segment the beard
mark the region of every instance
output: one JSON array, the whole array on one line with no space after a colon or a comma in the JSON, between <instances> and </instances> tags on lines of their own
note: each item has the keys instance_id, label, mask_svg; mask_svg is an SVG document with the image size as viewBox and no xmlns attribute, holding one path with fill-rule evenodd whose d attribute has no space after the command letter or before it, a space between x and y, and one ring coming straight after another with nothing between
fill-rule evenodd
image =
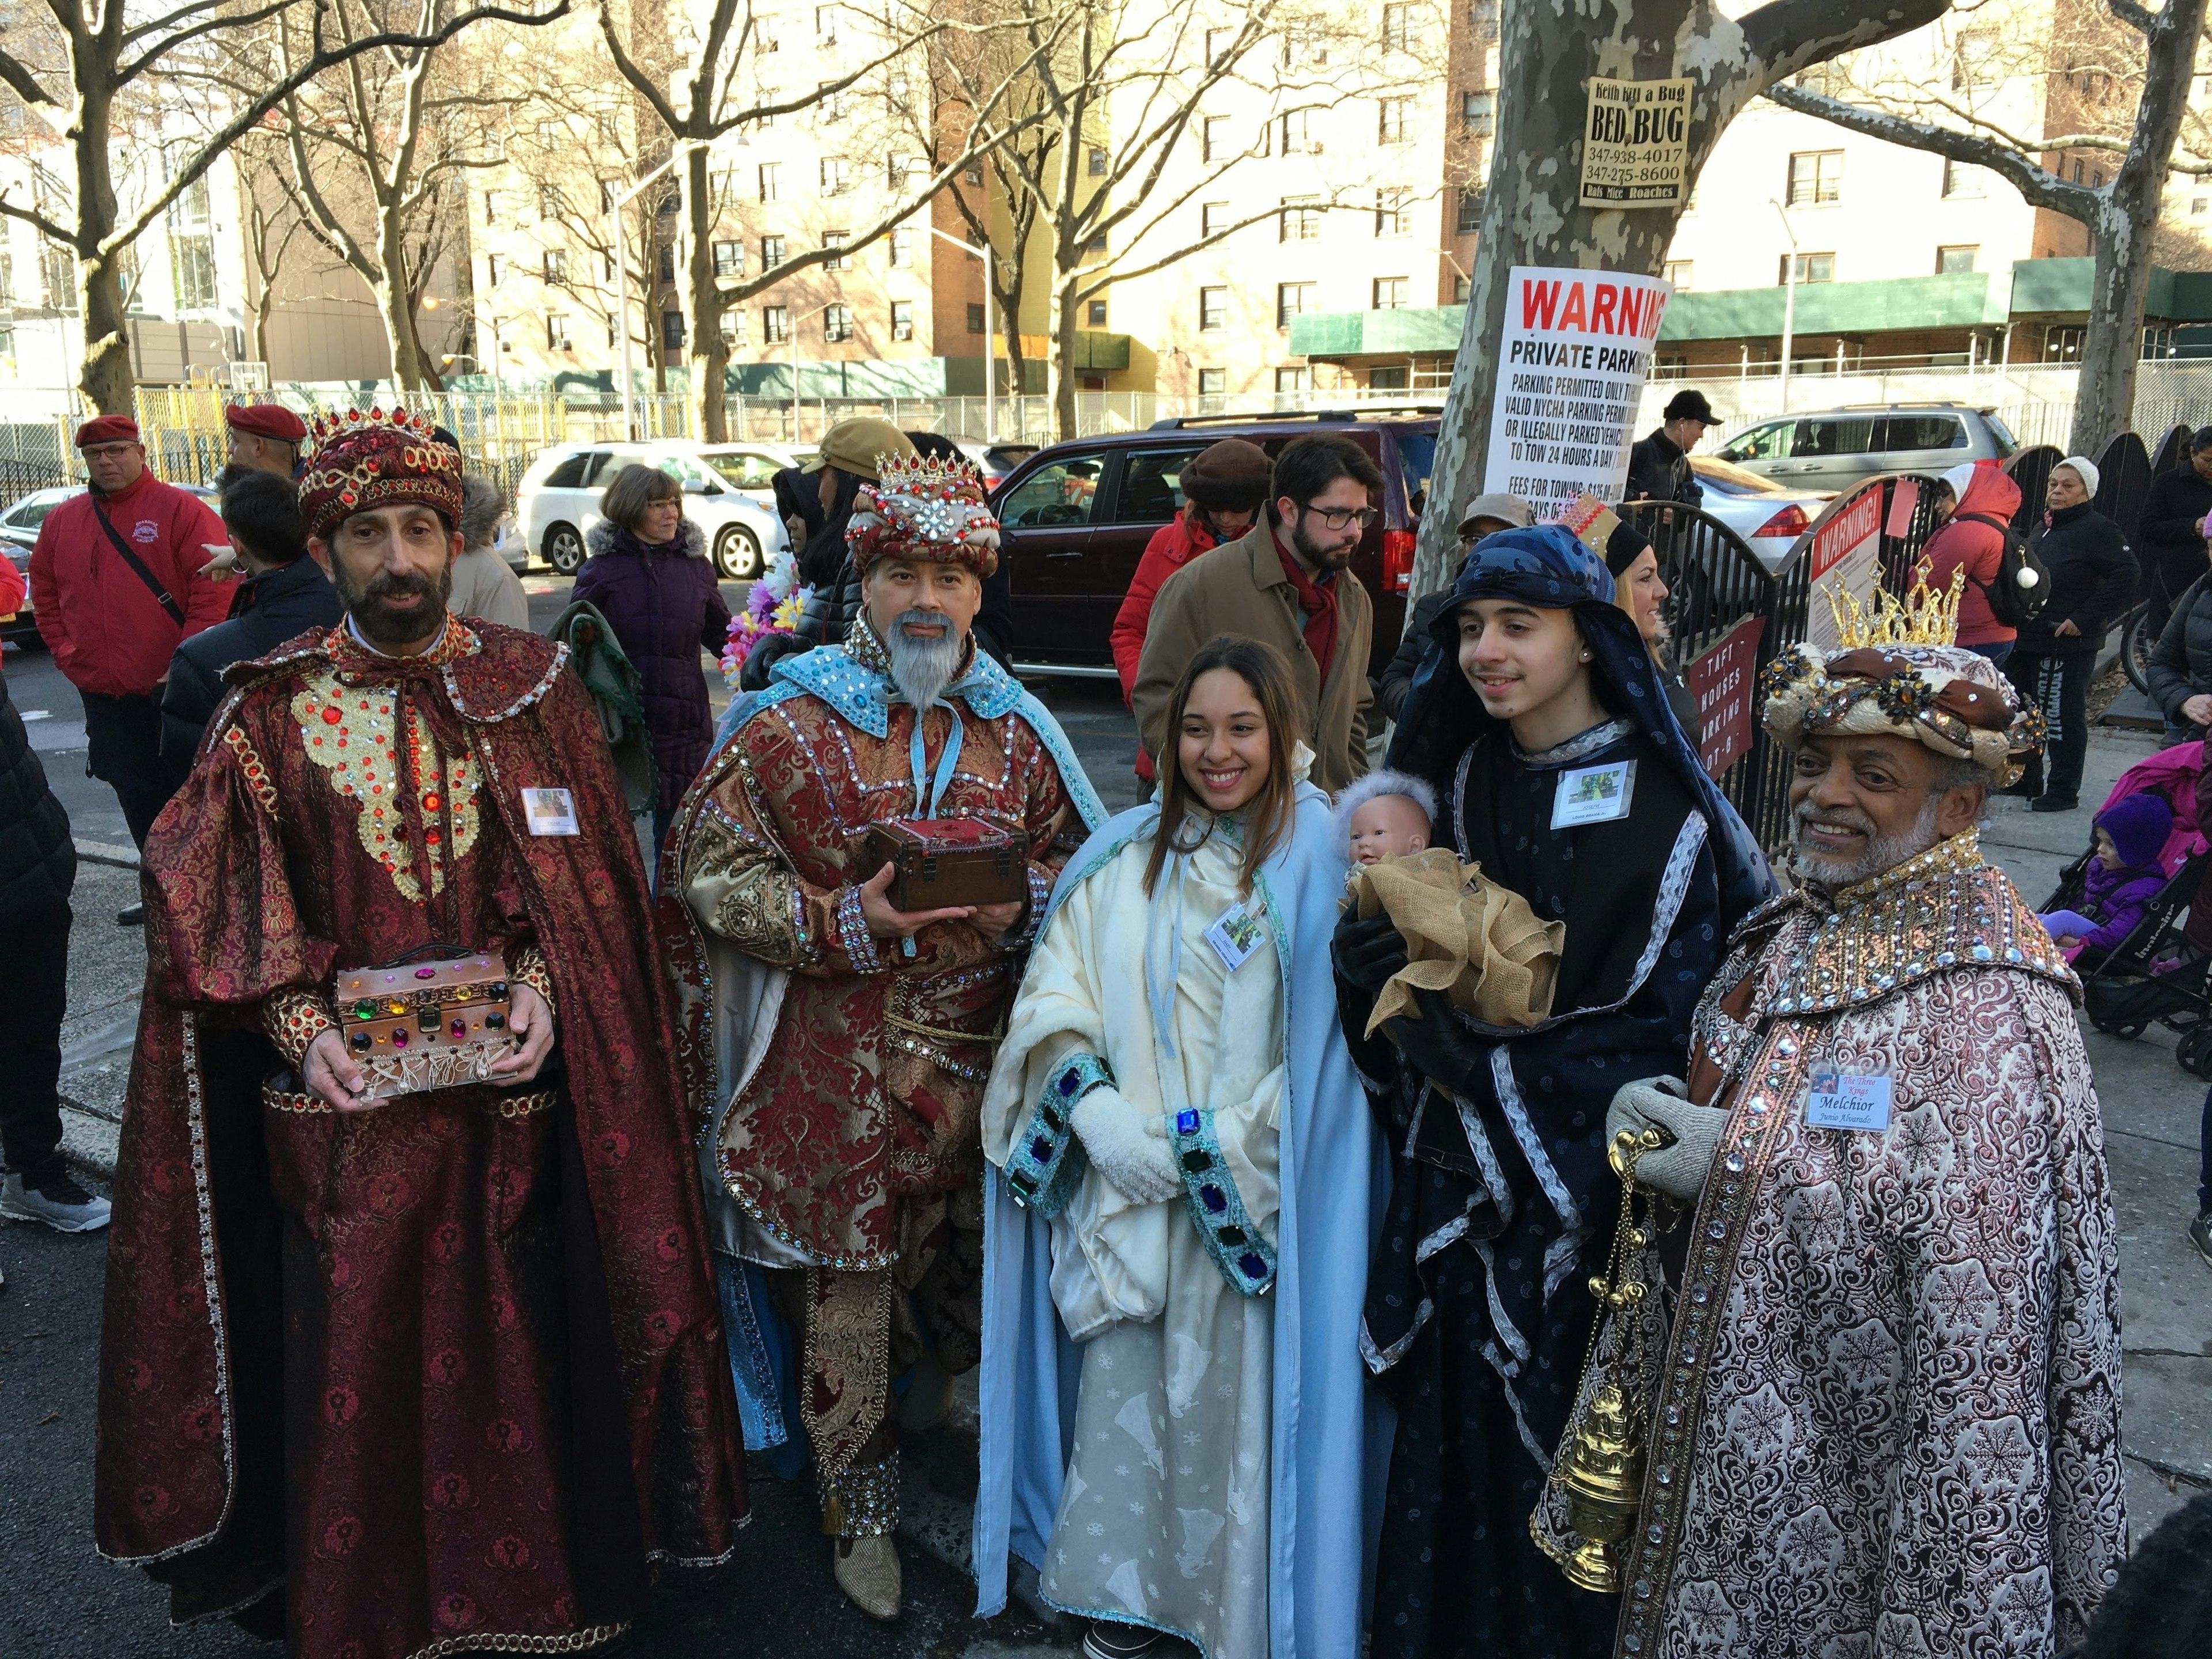
<instances>
[{"instance_id":1,"label":"beard","mask_svg":"<svg viewBox=\"0 0 2212 1659\"><path fill-rule=\"evenodd\" d=\"M1936 824L1943 797L1940 792L1930 791L1911 829L1890 836L1877 836L1873 821L1865 815L1850 810L1818 810L1809 799L1792 811L1793 853L1797 870L1810 880L1832 890L1871 879L1930 849L1938 841ZM1867 838L1865 850L1854 859L1836 859L1809 851L1802 843L1802 827L1814 817L1862 832Z\"/></svg>"},{"instance_id":2,"label":"beard","mask_svg":"<svg viewBox=\"0 0 2212 1659\"><path fill-rule=\"evenodd\" d=\"M434 580L415 574L380 574L363 586L356 586L340 558L331 558L331 578L344 608L365 641L379 648L408 645L436 634L444 623L453 581L450 560ZM398 594L416 594L427 601L407 611L392 611L385 601Z\"/></svg>"},{"instance_id":3,"label":"beard","mask_svg":"<svg viewBox=\"0 0 2212 1659\"><path fill-rule=\"evenodd\" d=\"M1295 551L1319 575L1328 575L1342 570L1348 565L1358 545L1356 541L1325 552L1306 532L1304 514L1291 526L1291 541Z\"/></svg>"},{"instance_id":4,"label":"beard","mask_svg":"<svg viewBox=\"0 0 2212 1659\"><path fill-rule=\"evenodd\" d=\"M968 645L967 638L943 612L915 609L902 612L894 619L883 641L890 663L890 676L900 692L921 712L934 703L961 667ZM908 623L919 626L934 624L944 626L945 633L935 638L915 638L903 631Z\"/></svg>"}]
</instances>

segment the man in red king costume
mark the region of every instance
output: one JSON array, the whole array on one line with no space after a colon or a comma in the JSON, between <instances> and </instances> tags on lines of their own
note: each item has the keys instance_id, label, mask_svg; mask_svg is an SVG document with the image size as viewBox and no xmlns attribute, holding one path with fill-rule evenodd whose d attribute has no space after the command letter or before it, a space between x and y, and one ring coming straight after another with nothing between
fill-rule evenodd
<instances>
[{"instance_id":1,"label":"man in red king costume","mask_svg":"<svg viewBox=\"0 0 2212 1659\"><path fill-rule=\"evenodd\" d=\"M654 1561L722 1558L744 1510L737 1424L671 1040L672 1005L644 921L649 901L636 843L589 695L549 641L445 613L460 497L460 457L419 417L376 411L319 422L301 493L312 543L347 610L342 623L234 667L189 781L158 820L147 848L149 978L119 1155L100 1380L96 1519L100 1549L169 1584L177 1620L228 1615L313 1659L381 1659L484 1648L576 1652L617 1635L641 1604ZM404 1057L435 1086L375 1099L386 1053L335 986L346 969L396 965L404 994L424 957L501 960L507 1015L460 1022L504 1029L514 1051L471 1062L426 1009Z\"/></svg>"}]
</instances>

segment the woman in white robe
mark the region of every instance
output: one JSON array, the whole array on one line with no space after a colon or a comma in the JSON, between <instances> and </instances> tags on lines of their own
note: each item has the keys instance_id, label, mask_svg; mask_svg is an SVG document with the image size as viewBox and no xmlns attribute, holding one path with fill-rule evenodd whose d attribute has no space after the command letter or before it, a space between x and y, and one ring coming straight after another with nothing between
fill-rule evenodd
<instances>
[{"instance_id":1,"label":"woman in white robe","mask_svg":"<svg viewBox=\"0 0 2212 1659\"><path fill-rule=\"evenodd\" d=\"M1186 1638L1208 1659L1357 1652L1370 1454L1382 1442L1357 1373L1356 1330L1380 1159L1362 1095L1337 1036L1326 943L1343 872L1320 793L1293 776L1290 679L1279 655L1254 641L1222 640L1194 658L1169 726L1182 748L1159 803L1109 823L1071 865L1018 997L984 1105L984 1149L996 1172L986 1315L984 1490L979 1498L977 1559L987 1606L1007 1532L991 1519L1009 1460L1003 1425L1062 1412L1049 1534L1036 1554L1043 1599L1093 1620L1085 1652L1110 1659L1148 1652L1163 1632ZM1049 1227L1049 1301L1080 1372L1073 1413L1065 1414L1066 1368L1052 1388L1017 1362L1016 1231ZM1286 1228L1287 1115L1316 1122L1301 1222ZM1285 1418L1278 1344L1291 1345L1309 1383Z\"/></svg>"}]
</instances>

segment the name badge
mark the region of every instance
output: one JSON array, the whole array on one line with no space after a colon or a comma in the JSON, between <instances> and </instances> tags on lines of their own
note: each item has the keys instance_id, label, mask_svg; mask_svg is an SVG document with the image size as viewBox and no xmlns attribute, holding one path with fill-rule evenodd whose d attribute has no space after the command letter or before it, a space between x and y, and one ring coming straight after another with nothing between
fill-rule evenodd
<instances>
[{"instance_id":1,"label":"name badge","mask_svg":"<svg viewBox=\"0 0 2212 1659\"><path fill-rule=\"evenodd\" d=\"M575 836L580 833L570 790L563 788L525 788L520 792L527 828L533 836Z\"/></svg>"},{"instance_id":2,"label":"name badge","mask_svg":"<svg viewBox=\"0 0 2212 1659\"><path fill-rule=\"evenodd\" d=\"M1804 1120L1811 1127L1864 1132L1883 1132L1890 1126L1893 1097L1891 1077L1823 1073L1812 1074Z\"/></svg>"},{"instance_id":3,"label":"name badge","mask_svg":"<svg viewBox=\"0 0 2212 1659\"><path fill-rule=\"evenodd\" d=\"M1636 763L1633 759L1567 770L1559 777L1550 827L1554 830L1620 819L1628 815L1633 793Z\"/></svg>"},{"instance_id":4,"label":"name badge","mask_svg":"<svg viewBox=\"0 0 2212 1659\"><path fill-rule=\"evenodd\" d=\"M1230 972L1234 972L1257 950L1266 937L1263 923L1242 903L1233 908L1206 930L1204 938Z\"/></svg>"}]
</instances>

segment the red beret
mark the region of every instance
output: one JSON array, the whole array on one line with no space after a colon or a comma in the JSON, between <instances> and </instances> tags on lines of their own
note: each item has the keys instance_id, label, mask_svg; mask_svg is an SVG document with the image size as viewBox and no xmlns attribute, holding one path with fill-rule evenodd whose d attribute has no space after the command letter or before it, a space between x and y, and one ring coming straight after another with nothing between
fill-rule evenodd
<instances>
[{"instance_id":1,"label":"red beret","mask_svg":"<svg viewBox=\"0 0 2212 1659\"><path fill-rule=\"evenodd\" d=\"M251 405L230 404L224 409L227 425L255 435L295 445L301 443L307 436L307 426L299 416L278 403Z\"/></svg>"},{"instance_id":2,"label":"red beret","mask_svg":"<svg viewBox=\"0 0 2212 1659\"><path fill-rule=\"evenodd\" d=\"M126 416L104 415L88 421L80 427L76 435L75 445L81 449L94 445L119 441L140 441L140 431L134 419Z\"/></svg>"}]
</instances>

